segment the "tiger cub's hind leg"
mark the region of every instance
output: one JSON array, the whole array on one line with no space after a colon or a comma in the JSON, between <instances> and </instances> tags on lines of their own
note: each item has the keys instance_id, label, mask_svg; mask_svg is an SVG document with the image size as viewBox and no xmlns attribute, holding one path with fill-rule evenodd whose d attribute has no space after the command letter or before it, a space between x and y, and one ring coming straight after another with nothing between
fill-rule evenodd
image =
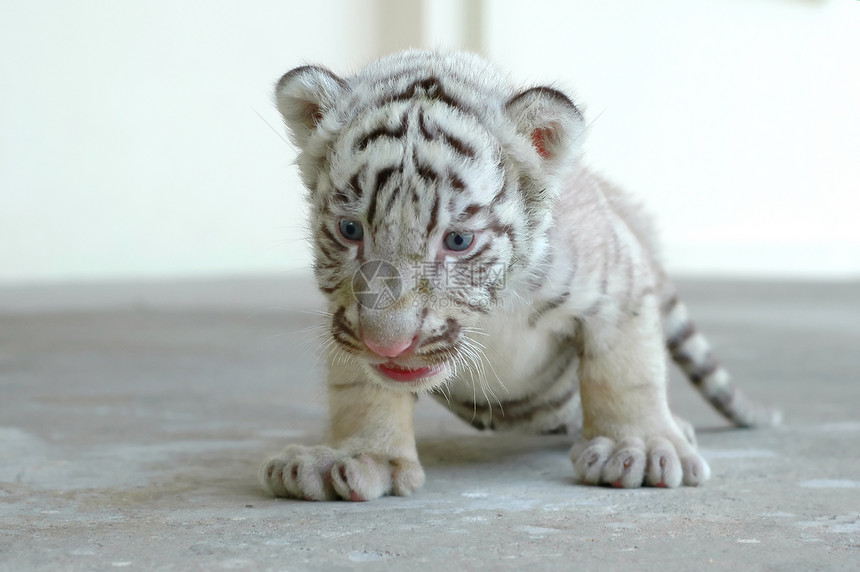
<instances>
[{"instance_id":1,"label":"tiger cub's hind leg","mask_svg":"<svg viewBox=\"0 0 860 572\"><path fill-rule=\"evenodd\" d=\"M710 472L708 465L695 449L691 428L684 422L679 423L669 410L666 389L666 362L659 314L655 297L649 294L638 310L612 331L611 338L595 327L583 331L583 352L579 369L583 412L583 433L570 452L578 477L586 484L605 484L627 488L643 486L675 487L681 484L696 486L708 479Z\"/></svg>"}]
</instances>

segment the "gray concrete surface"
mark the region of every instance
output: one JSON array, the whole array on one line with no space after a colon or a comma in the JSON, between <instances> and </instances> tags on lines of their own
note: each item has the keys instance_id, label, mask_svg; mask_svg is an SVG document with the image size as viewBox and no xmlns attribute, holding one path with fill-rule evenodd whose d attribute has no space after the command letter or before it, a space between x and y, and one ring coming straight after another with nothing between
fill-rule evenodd
<instances>
[{"instance_id":1,"label":"gray concrete surface","mask_svg":"<svg viewBox=\"0 0 860 572\"><path fill-rule=\"evenodd\" d=\"M700 444L714 474L702 488L623 490L580 486L574 482L564 437L527 438L477 433L430 400L418 404L419 449L427 471L427 486L411 498L388 498L368 503L316 503L275 500L261 493L254 473L263 456L292 441L315 443L324 426L323 386L312 329L318 299L306 279L283 279L136 285L130 284L0 289L0 569L293 570L613 570L622 568L680 570L857 570L860 561L860 284L681 283L682 290L699 322L747 392L784 410L786 421L781 428L751 431L730 430L677 375L671 388L674 407L698 427Z\"/></svg>"}]
</instances>

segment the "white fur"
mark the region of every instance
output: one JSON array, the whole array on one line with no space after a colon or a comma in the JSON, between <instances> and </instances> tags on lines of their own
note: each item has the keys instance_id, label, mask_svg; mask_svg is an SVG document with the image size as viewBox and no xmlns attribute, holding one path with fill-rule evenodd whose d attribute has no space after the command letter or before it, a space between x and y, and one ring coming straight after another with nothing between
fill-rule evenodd
<instances>
[{"instance_id":1,"label":"white fur","mask_svg":"<svg viewBox=\"0 0 860 572\"><path fill-rule=\"evenodd\" d=\"M710 468L696 451L691 427L673 416L667 404L664 332L676 332L690 322L682 305L663 320L659 307L674 291L661 268L650 224L635 202L582 167L579 152L584 125L580 111L563 95L549 88L520 91L487 62L471 54L409 51L379 61L343 79L317 67L287 73L278 85L276 100L300 153L298 163L311 203L311 227L315 237L317 279L329 299L335 339L329 355L330 431L324 448L289 447L261 467L261 481L273 494L298 498L367 500L385 494L409 494L423 483L412 426L413 395L431 391L456 414L480 427L582 431L570 454L581 482L629 487L696 485L708 479ZM505 288L491 282L441 290L428 282L408 284L395 304L381 310L359 306L348 283L363 260L384 259L406 277L415 263L464 261L470 255L447 252L441 244L450 230L476 233L474 251L505 266ZM412 384L393 382L373 367L383 361L362 346L362 335L391 345L415 335L417 352L398 359L399 367L439 366L439 373ZM337 237L339 220L356 220L367 230L359 245ZM435 338L457 350L446 358L423 358L419 350ZM697 365L708 359L710 347L697 333L685 347ZM467 299L489 304L489 311L478 312L455 304ZM430 308L418 302L430 291L441 303ZM338 193L352 198L333 202Z\"/></svg>"}]
</instances>

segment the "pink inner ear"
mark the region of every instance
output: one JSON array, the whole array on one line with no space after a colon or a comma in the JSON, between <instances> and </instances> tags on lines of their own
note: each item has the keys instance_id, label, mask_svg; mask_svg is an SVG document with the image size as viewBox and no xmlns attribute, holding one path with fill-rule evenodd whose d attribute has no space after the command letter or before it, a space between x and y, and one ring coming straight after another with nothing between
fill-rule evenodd
<instances>
[{"instance_id":1,"label":"pink inner ear","mask_svg":"<svg viewBox=\"0 0 860 572\"><path fill-rule=\"evenodd\" d=\"M542 157L546 159L550 158L551 154L548 148L549 140L552 136L552 132L551 128L539 127L533 130L531 134L532 143L539 154Z\"/></svg>"}]
</instances>

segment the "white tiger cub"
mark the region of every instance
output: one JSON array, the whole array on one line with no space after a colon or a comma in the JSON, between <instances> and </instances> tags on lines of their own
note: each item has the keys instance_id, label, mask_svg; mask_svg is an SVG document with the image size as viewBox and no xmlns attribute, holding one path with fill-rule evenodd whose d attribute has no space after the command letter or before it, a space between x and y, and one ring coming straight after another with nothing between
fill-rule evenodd
<instances>
[{"instance_id":1,"label":"white tiger cub","mask_svg":"<svg viewBox=\"0 0 860 572\"><path fill-rule=\"evenodd\" d=\"M293 69L276 86L276 103L300 152L297 162L309 194L316 280L328 300L331 319L327 357L330 424L325 447L292 445L260 467L261 482L274 495L311 500L369 500L386 494L409 495L426 479L417 454L412 417L416 395L429 393L474 427L578 434L570 455L581 482L624 487L698 485L709 478L710 468L696 450L692 429L669 412L665 347L710 402L739 427L778 422L777 413L752 405L734 386L695 327L660 265L650 223L624 194L584 168L579 160L584 121L579 109L562 93L546 86L517 92L498 71L474 54L412 51L391 55L344 79L315 65Z\"/></svg>"}]
</instances>

